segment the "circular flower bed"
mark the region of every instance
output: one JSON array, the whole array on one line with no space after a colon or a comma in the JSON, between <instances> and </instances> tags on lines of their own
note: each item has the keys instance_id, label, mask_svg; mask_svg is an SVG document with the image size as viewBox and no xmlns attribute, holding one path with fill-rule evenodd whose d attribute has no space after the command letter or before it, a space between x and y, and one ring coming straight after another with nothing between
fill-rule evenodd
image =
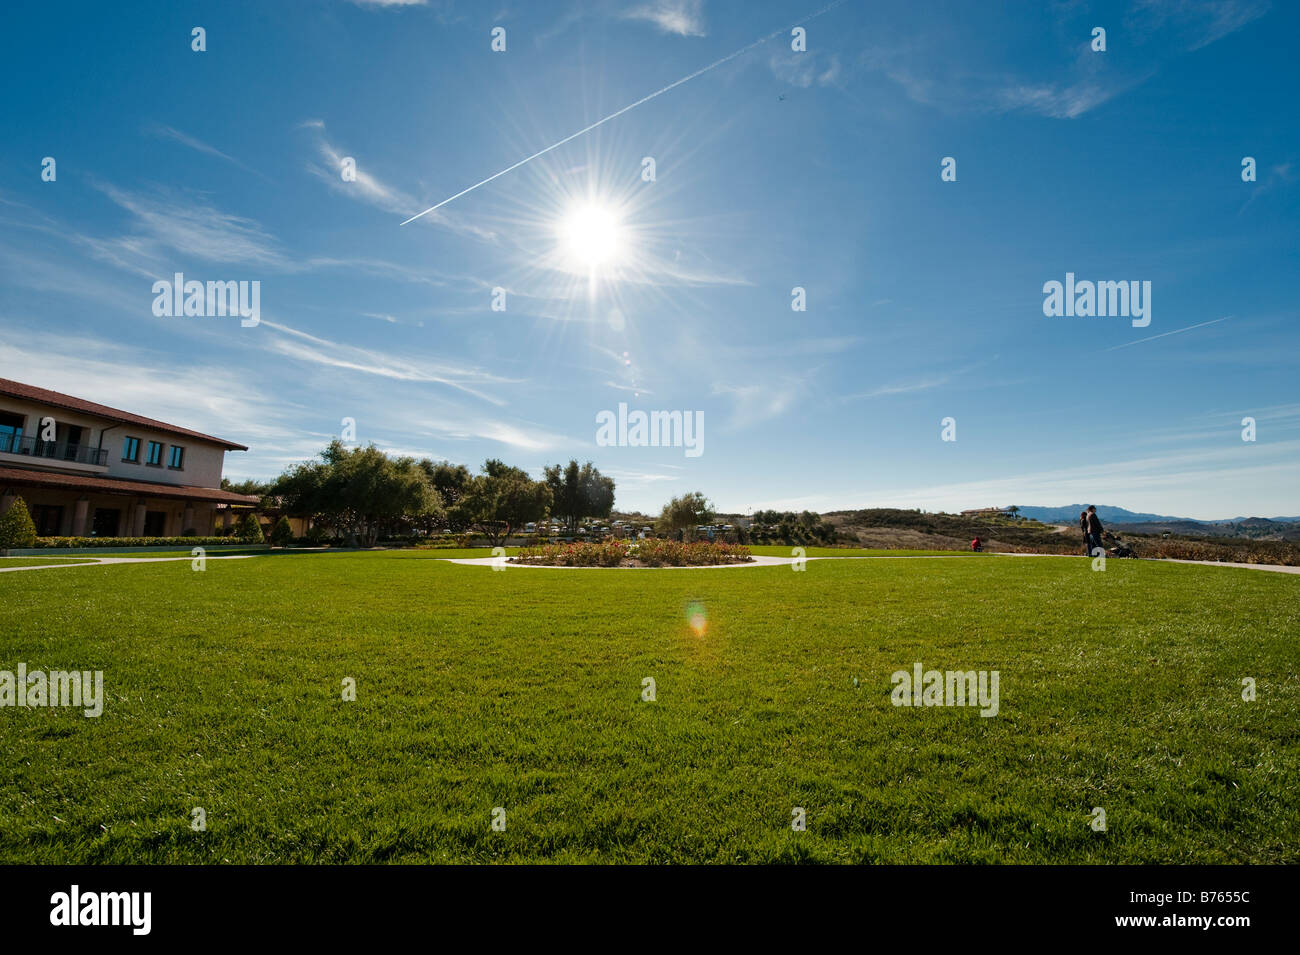
<instances>
[{"instance_id":1,"label":"circular flower bed","mask_svg":"<svg viewBox=\"0 0 1300 955\"><path fill-rule=\"evenodd\" d=\"M599 542L560 544L522 548L510 562L546 566L589 567L658 567L711 566L749 562L753 560L747 547L717 542L702 541L685 543L659 539L632 541L608 539Z\"/></svg>"}]
</instances>

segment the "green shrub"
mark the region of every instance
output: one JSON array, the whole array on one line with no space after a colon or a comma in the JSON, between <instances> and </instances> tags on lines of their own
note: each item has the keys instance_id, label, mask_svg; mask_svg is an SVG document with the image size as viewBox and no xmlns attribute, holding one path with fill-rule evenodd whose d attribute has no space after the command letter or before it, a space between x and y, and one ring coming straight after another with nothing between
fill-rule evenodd
<instances>
[{"instance_id":1,"label":"green shrub","mask_svg":"<svg viewBox=\"0 0 1300 955\"><path fill-rule=\"evenodd\" d=\"M37 537L32 547L39 549L97 548L120 548L154 546L182 547L228 545L232 543L229 537L212 536L204 537Z\"/></svg>"},{"instance_id":2,"label":"green shrub","mask_svg":"<svg viewBox=\"0 0 1300 955\"><path fill-rule=\"evenodd\" d=\"M452 534L451 533L422 538L415 546L419 549L463 549L471 547L473 535L468 533Z\"/></svg>"},{"instance_id":3,"label":"green shrub","mask_svg":"<svg viewBox=\"0 0 1300 955\"><path fill-rule=\"evenodd\" d=\"M273 528L270 536L272 545L281 547L288 546L293 542L294 536L290 522L286 516L281 516L276 523Z\"/></svg>"},{"instance_id":4,"label":"green shrub","mask_svg":"<svg viewBox=\"0 0 1300 955\"><path fill-rule=\"evenodd\" d=\"M265 539L261 525L255 514L251 512L246 512L238 523L235 535L239 541L250 543L263 543Z\"/></svg>"},{"instance_id":5,"label":"green shrub","mask_svg":"<svg viewBox=\"0 0 1300 955\"><path fill-rule=\"evenodd\" d=\"M36 530L25 502L22 497L17 497L9 508L0 517L0 550L15 548L29 548L34 546L36 539Z\"/></svg>"}]
</instances>

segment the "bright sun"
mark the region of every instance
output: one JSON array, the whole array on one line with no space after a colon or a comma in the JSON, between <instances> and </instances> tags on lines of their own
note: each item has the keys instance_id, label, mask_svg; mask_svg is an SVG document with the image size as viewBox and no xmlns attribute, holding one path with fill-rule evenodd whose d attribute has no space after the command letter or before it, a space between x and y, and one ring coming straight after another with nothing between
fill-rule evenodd
<instances>
[{"instance_id":1,"label":"bright sun","mask_svg":"<svg viewBox=\"0 0 1300 955\"><path fill-rule=\"evenodd\" d=\"M624 253L625 235L622 223L614 208L599 202L587 201L576 204L567 211L559 223L558 234L564 254L576 270L594 271L601 268L617 264Z\"/></svg>"}]
</instances>

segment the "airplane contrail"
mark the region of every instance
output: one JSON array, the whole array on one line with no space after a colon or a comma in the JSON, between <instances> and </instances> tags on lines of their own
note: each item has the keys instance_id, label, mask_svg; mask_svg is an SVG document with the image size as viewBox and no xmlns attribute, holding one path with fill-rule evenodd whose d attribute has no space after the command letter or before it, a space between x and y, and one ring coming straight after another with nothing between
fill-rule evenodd
<instances>
[{"instance_id":1,"label":"airplane contrail","mask_svg":"<svg viewBox=\"0 0 1300 955\"><path fill-rule=\"evenodd\" d=\"M1107 352L1149 341L1175 334L1214 324L1227 320L1233 316L1226 316L1219 319L1204 322L1152 336L1117 345L1103 350Z\"/></svg>"},{"instance_id":2,"label":"airplane contrail","mask_svg":"<svg viewBox=\"0 0 1300 955\"><path fill-rule=\"evenodd\" d=\"M441 207L600 126L609 121L723 64L740 56L754 48L825 13L842 4L846 0L836 0L821 9L788 26L777 30L756 40L742 48L632 103L510 166L407 219L399 225L405 225Z\"/></svg>"}]
</instances>

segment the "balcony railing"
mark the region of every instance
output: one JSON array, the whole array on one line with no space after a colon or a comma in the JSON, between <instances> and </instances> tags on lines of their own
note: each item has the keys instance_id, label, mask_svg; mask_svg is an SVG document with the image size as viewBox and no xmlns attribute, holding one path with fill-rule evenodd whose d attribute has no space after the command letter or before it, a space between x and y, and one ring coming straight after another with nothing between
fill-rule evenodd
<instances>
[{"instance_id":1,"label":"balcony railing","mask_svg":"<svg viewBox=\"0 0 1300 955\"><path fill-rule=\"evenodd\" d=\"M11 433L0 433L0 453L26 455L65 462L70 462L98 466L107 466L108 451L87 445L41 440L33 436L22 436Z\"/></svg>"}]
</instances>

